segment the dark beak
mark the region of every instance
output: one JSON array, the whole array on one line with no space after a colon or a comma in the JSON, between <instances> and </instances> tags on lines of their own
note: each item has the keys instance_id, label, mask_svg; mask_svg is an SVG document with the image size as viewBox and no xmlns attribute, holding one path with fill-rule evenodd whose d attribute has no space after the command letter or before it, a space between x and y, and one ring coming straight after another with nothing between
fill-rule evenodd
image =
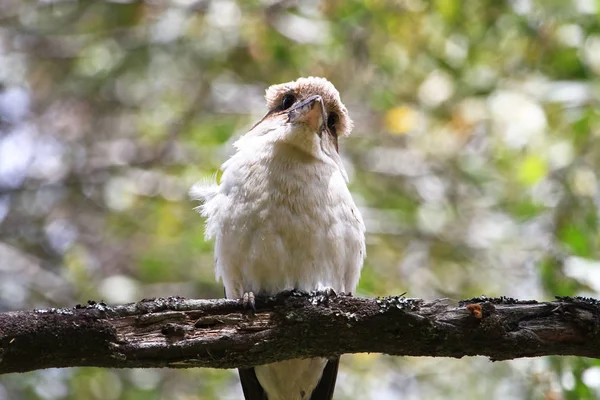
<instances>
[{"instance_id":1,"label":"dark beak","mask_svg":"<svg viewBox=\"0 0 600 400\"><path fill-rule=\"evenodd\" d=\"M311 127L312 130L320 135L323 130L324 130L327 119L327 115L325 109L322 97L319 95L313 95L301 101L288 110L288 120L292 123L304 123Z\"/></svg>"}]
</instances>

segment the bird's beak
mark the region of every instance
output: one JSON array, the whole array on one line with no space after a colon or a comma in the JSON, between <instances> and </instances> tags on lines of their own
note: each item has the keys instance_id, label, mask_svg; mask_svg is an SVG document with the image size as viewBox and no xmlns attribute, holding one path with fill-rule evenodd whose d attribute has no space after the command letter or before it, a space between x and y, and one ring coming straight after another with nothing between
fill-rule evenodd
<instances>
[{"instance_id":1,"label":"bird's beak","mask_svg":"<svg viewBox=\"0 0 600 400\"><path fill-rule=\"evenodd\" d=\"M289 122L296 124L297 123L303 123L308 125L312 130L320 135L324 128L327 118L322 97L318 95L313 95L300 102L288 110L288 116Z\"/></svg>"}]
</instances>

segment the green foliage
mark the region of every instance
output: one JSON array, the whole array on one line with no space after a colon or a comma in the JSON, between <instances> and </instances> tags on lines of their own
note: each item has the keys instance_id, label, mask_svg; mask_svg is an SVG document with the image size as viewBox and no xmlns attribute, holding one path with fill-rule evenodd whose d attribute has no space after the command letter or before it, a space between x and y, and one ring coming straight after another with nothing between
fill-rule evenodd
<instances>
[{"instance_id":1,"label":"green foliage","mask_svg":"<svg viewBox=\"0 0 600 400\"><path fill-rule=\"evenodd\" d=\"M7 269L0 268L0 310L67 305L92 299L113 302L163 295L214 297L222 295L222 285L214 281L212 244L203 241L203 220L186 194L192 183L215 173L231 151L233 141L266 113L262 96L267 86L309 75L326 76L337 86L357 125L351 137L339 142L352 179L351 188L367 223L367 258L357 295L373 296L406 293L411 297L460 299L485 294L538 299L572 295L599 296L594 271L600 264L600 139L600 116L597 93L600 68L600 6L594 1L535 0L531 1L453 0L287 2L283 1L171 1L161 2L35 1L8 1L0 6L2 55L0 59L0 249L8 248ZM336 398L456 398L591 399L600 396L596 360L554 357L492 364L480 359L432 360L355 355L343 362ZM217 399L240 398L234 372L206 370L112 371L86 368L61 371L44 371L0 378L0 399ZM13 90L26 92L25 106L6 94Z\"/></svg>"}]
</instances>

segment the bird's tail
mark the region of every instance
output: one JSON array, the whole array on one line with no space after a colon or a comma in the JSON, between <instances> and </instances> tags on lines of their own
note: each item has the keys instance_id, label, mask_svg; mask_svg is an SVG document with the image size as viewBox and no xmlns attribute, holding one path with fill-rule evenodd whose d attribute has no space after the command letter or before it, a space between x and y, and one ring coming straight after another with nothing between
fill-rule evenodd
<instances>
[{"instance_id":1,"label":"bird's tail","mask_svg":"<svg viewBox=\"0 0 600 400\"><path fill-rule=\"evenodd\" d=\"M260 384L257 378L255 373L254 368L247 368L243 369L238 369L244 397L245 400L268 400L267 396L264 390Z\"/></svg>"},{"instance_id":2,"label":"bird's tail","mask_svg":"<svg viewBox=\"0 0 600 400\"><path fill-rule=\"evenodd\" d=\"M339 361L339 357L334 359L330 359L327 363L323 371L323 374L318 384L311 394L310 400L332 400L338 372Z\"/></svg>"},{"instance_id":3,"label":"bird's tail","mask_svg":"<svg viewBox=\"0 0 600 400\"><path fill-rule=\"evenodd\" d=\"M309 400L332 400L338 372L339 361L339 357L334 359L330 359L325 366L323 373L317 385L310 396ZM238 369L245 400L268 400L268 397L257 378L254 368Z\"/></svg>"}]
</instances>

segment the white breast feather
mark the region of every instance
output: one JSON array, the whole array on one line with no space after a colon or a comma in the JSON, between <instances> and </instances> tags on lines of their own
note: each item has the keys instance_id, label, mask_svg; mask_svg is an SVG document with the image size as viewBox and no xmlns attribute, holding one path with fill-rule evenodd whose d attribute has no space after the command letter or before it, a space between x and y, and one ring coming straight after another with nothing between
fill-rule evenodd
<instances>
[{"instance_id":1,"label":"white breast feather","mask_svg":"<svg viewBox=\"0 0 600 400\"><path fill-rule=\"evenodd\" d=\"M192 196L205 202L199 209L207 219L206 238L215 240L215 265L217 280L222 278L228 298L239 298L246 292L274 294L285 289L309 291L330 287L339 292L355 292L365 255L364 224L346 185L346 175L338 154L327 154L321 150L317 134L306 133L292 137L287 127L275 126L266 132L249 132L236 143L238 151L222 166L223 174L219 186L214 183L196 185L192 190ZM257 377L271 399L301 400L298 393L311 393L317 383L326 360L317 358L305 360L291 360L256 368Z\"/></svg>"},{"instance_id":2,"label":"white breast feather","mask_svg":"<svg viewBox=\"0 0 600 400\"><path fill-rule=\"evenodd\" d=\"M223 280L228 297L239 298L247 291L273 293L292 288L307 291L329 287L337 291L350 292L355 290L365 254L363 222L347 188L344 173L336 163L321 160L299 151L289 144L283 144L263 137L252 138L252 146L246 139L242 148L223 165L223 173L220 185L195 186L192 194L205 200L200 210L207 219L206 237L215 239L215 265L217 279Z\"/></svg>"}]
</instances>

